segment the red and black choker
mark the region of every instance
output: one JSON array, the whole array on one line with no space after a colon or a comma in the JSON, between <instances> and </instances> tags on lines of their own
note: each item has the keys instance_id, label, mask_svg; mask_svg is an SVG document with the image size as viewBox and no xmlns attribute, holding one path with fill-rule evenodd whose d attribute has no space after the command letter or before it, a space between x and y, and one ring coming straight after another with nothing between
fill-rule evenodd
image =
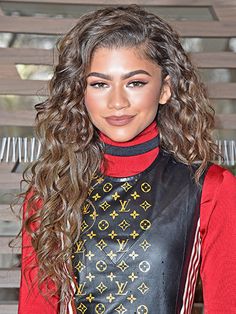
<instances>
[{"instance_id":1,"label":"red and black choker","mask_svg":"<svg viewBox=\"0 0 236 314\"><path fill-rule=\"evenodd\" d=\"M124 156L122 157L134 156L144 154L156 148L160 145L160 139L159 135L143 143L131 146L127 146L123 147L121 146L116 146L109 144L105 144L105 154L111 155L114 156Z\"/></svg>"}]
</instances>

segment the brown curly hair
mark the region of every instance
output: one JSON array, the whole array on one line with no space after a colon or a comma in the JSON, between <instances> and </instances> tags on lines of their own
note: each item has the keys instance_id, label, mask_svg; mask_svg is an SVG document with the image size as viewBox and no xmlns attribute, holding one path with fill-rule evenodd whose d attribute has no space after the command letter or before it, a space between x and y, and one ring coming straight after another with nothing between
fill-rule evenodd
<instances>
[{"instance_id":1,"label":"brown curly hair","mask_svg":"<svg viewBox=\"0 0 236 314\"><path fill-rule=\"evenodd\" d=\"M39 284L50 278L54 282L57 288L56 293L60 293L63 307L71 298L73 294L70 284L73 279L73 273L70 259L73 243L79 238L82 206L86 199L92 178L99 169L103 158L103 147L99 140L97 131L90 120L84 102L84 94L86 87L86 72L90 64L91 58L95 50L101 47L117 48L124 47L134 47L143 53L144 57L156 63L162 68L163 78L169 75L171 88L171 97L167 104L159 107L157 121L163 149L174 154L175 158L189 165L196 163L200 164L195 176L196 182L217 150L210 135L214 125L213 110L209 104L205 88L199 78L195 69L181 45L178 35L165 21L135 5L130 6L110 7L86 14L79 18L78 22L60 41L58 46L59 60L49 85L49 96L46 101L36 106L37 113L36 122L36 133L42 144L42 152L40 157L30 169L30 177L23 176L28 184L28 192L33 191L26 207L26 214L23 227L31 236L33 248L36 252L39 271ZM33 206L37 198L43 201L41 207ZM31 228L34 222L38 223L38 228Z\"/></svg>"}]
</instances>

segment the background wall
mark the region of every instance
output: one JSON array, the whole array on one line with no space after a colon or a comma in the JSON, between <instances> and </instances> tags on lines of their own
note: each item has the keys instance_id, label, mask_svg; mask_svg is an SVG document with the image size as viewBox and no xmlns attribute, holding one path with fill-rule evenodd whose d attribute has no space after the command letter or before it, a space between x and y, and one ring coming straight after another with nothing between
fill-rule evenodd
<instances>
[{"instance_id":1,"label":"background wall","mask_svg":"<svg viewBox=\"0 0 236 314\"><path fill-rule=\"evenodd\" d=\"M19 192L21 174L24 168L29 161L37 158L39 143L33 141L34 105L47 97L47 80L52 76L52 67L57 63L57 56L54 46L58 38L75 24L77 17L86 12L109 5L136 3L141 5L145 2L146 9L166 19L179 31L184 47L191 55L208 87L210 97L217 114L215 137L219 140L227 165L233 168L236 152L235 144L236 134L236 0L148 0L144 1L100 0L83 1L77 0L52 0L32 1L9 0L0 2L0 313L12 314L17 312L17 303L20 272L19 274L20 249L11 250L8 246L9 241L19 228L19 224L9 209L9 205L15 193ZM203 313L201 290L199 283L195 299L195 306L193 313Z\"/></svg>"}]
</instances>

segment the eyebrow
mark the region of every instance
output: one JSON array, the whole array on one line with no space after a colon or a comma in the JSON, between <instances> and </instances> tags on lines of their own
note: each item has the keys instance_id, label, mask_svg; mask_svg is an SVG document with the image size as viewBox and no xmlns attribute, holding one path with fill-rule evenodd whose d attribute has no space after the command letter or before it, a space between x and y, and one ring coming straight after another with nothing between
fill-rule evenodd
<instances>
[{"instance_id":1,"label":"eyebrow","mask_svg":"<svg viewBox=\"0 0 236 314\"><path fill-rule=\"evenodd\" d=\"M141 70L137 70L129 72L125 74L121 77L123 80L131 77L138 74L145 74L151 77L151 73L150 75L147 71L140 69ZM97 72L90 72L87 76L87 78L93 76L108 80L112 80L112 76L105 74Z\"/></svg>"}]
</instances>

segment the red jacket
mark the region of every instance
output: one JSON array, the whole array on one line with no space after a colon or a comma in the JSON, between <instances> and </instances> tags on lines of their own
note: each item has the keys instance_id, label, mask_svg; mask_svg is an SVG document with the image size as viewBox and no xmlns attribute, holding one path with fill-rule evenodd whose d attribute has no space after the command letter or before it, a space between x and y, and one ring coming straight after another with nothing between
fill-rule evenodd
<instances>
[{"instance_id":1,"label":"red jacket","mask_svg":"<svg viewBox=\"0 0 236 314\"><path fill-rule=\"evenodd\" d=\"M218 166L214 165L209 169L204 182L201 202L200 221L200 229L202 242L201 257L201 267L200 272L203 284L204 310L204 314L214 314L218 313L227 314L231 314L236 313L236 178L228 171ZM58 297L50 298L50 305L39 292L36 285L28 287L23 273L30 259L35 260L35 255L30 242L29 236L24 232L23 237L22 264L22 274L20 290L19 309L19 314L26 314L30 313L39 314L54 314L58 313ZM30 271L26 271L25 275L30 282L36 277L37 268Z\"/></svg>"}]
</instances>

